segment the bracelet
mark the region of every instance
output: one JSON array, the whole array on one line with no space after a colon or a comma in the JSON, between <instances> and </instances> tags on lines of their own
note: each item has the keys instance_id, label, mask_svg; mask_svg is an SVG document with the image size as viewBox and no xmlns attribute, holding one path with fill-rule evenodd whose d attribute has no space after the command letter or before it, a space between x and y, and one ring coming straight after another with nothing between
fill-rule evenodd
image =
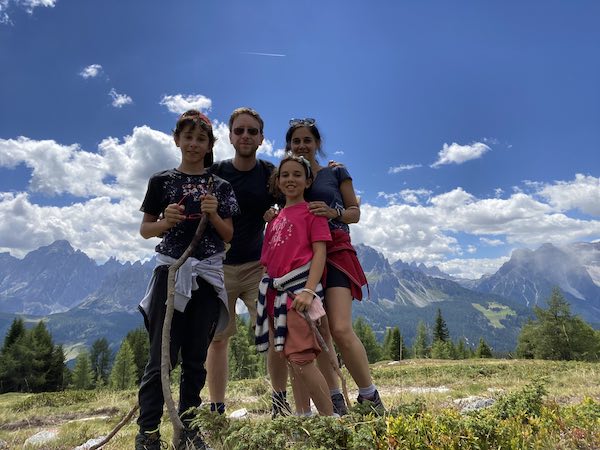
<instances>
[{"instance_id":1,"label":"bracelet","mask_svg":"<svg viewBox=\"0 0 600 450\"><path fill-rule=\"evenodd\" d=\"M300 292L307 292L311 294L314 298L318 298L320 301L320 296L314 291L308 288L304 288L300 290L302 291Z\"/></svg>"}]
</instances>

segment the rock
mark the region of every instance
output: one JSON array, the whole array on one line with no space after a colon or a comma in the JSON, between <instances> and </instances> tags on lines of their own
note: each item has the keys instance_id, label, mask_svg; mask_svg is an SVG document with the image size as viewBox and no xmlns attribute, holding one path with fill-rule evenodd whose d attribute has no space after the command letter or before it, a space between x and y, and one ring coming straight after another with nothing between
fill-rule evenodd
<instances>
[{"instance_id":1,"label":"rock","mask_svg":"<svg viewBox=\"0 0 600 450\"><path fill-rule=\"evenodd\" d=\"M9 447L7 442L1 439L0 440L0 448L1 450L8 449Z\"/></svg>"},{"instance_id":2,"label":"rock","mask_svg":"<svg viewBox=\"0 0 600 450\"><path fill-rule=\"evenodd\" d=\"M83 444L79 446L74 448L73 450L86 450L90 448L95 445L99 444L104 438L105 440L105 436L102 436L97 438L93 438L89 440Z\"/></svg>"},{"instance_id":3,"label":"rock","mask_svg":"<svg viewBox=\"0 0 600 450\"><path fill-rule=\"evenodd\" d=\"M452 401L460 408L461 413L464 413L481 409L489 407L493 405L496 400L491 398L480 397L474 396L463 398Z\"/></svg>"},{"instance_id":4,"label":"rock","mask_svg":"<svg viewBox=\"0 0 600 450\"><path fill-rule=\"evenodd\" d=\"M242 408L237 410L236 410L231 413L230 413L228 417L232 419L238 419L244 417L248 414L248 412L246 408Z\"/></svg>"},{"instance_id":5,"label":"rock","mask_svg":"<svg viewBox=\"0 0 600 450\"><path fill-rule=\"evenodd\" d=\"M24 441L24 446L30 445L31 446L39 446L47 443L56 439L58 435L58 429L49 429L47 430L43 430L28 438Z\"/></svg>"}]
</instances>

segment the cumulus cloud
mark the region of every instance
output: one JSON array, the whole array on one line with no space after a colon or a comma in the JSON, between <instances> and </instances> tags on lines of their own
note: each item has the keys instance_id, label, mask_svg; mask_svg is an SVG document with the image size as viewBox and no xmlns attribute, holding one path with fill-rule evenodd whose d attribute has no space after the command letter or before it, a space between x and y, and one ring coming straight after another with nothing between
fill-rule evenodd
<instances>
[{"instance_id":1,"label":"cumulus cloud","mask_svg":"<svg viewBox=\"0 0 600 450\"><path fill-rule=\"evenodd\" d=\"M420 164L414 164L412 165L401 165L393 167L390 167L388 171L389 174L395 174L404 171L410 170L421 167L423 166Z\"/></svg>"},{"instance_id":2,"label":"cumulus cloud","mask_svg":"<svg viewBox=\"0 0 600 450\"><path fill-rule=\"evenodd\" d=\"M159 104L166 106L169 111L173 113L180 114L191 109L196 109L205 112L210 111L212 104L212 100L202 95L189 95L185 96L180 94L175 95L164 95Z\"/></svg>"},{"instance_id":3,"label":"cumulus cloud","mask_svg":"<svg viewBox=\"0 0 600 450\"><path fill-rule=\"evenodd\" d=\"M12 8L19 8L23 9L31 15L36 7L54 7L57 0L0 0L0 24L13 24L8 11Z\"/></svg>"},{"instance_id":4,"label":"cumulus cloud","mask_svg":"<svg viewBox=\"0 0 600 450\"><path fill-rule=\"evenodd\" d=\"M461 164L467 161L480 158L483 154L491 150L486 144L479 142L468 145L460 145L456 143L452 143L451 145L444 143L443 148L438 154L438 160L430 166L436 168L437 167L449 164Z\"/></svg>"},{"instance_id":5,"label":"cumulus cloud","mask_svg":"<svg viewBox=\"0 0 600 450\"><path fill-rule=\"evenodd\" d=\"M537 194L548 201L554 207L562 211L566 211L578 209L584 213L591 215L600 215L600 179L592 176L580 174L576 174L575 179L571 181L558 181L553 184L537 184L538 190Z\"/></svg>"},{"instance_id":6,"label":"cumulus cloud","mask_svg":"<svg viewBox=\"0 0 600 450\"><path fill-rule=\"evenodd\" d=\"M90 78L94 78L100 74L102 70L102 66L99 64L93 64L84 68L79 74L79 75L85 79Z\"/></svg>"},{"instance_id":7,"label":"cumulus cloud","mask_svg":"<svg viewBox=\"0 0 600 450\"><path fill-rule=\"evenodd\" d=\"M121 108L125 105L127 105L133 103L133 102L132 98L125 94L118 94L114 88L109 91L109 96L111 96L113 100L112 102L112 106L116 108Z\"/></svg>"},{"instance_id":8,"label":"cumulus cloud","mask_svg":"<svg viewBox=\"0 0 600 450\"><path fill-rule=\"evenodd\" d=\"M27 192L0 192L0 251L10 251L14 256L22 257L29 251L59 239L67 239L75 246L101 262L112 256L125 260L146 259L152 255L157 239L144 240L139 237L140 207L150 174L179 164L180 156L171 136L146 126L133 128L129 136L104 138L95 149L85 149L76 144L65 144L50 140L35 140L24 137L0 140L0 166L8 170L23 165L31 170ZM470 256L479 249L505 245L535 247L547 242L558 244L597 239L600 235L600 220L572 218L567 215L567 209L580 208L594 214L594 205L575 193L580 189L597 200L599 178L577 175L573 180L542 184L528 186L529 192L516 191L504 198L479 198L460 187L435 195L427 189L406 189L396 193L379 193L377 198L386 202L385 206L375 206L366 202L361 207L361 221L351 226L353 242L367 244L382 252L391 262L400 259L434 265L453 275L473 278L497 270L505 259L481 259ZM214 149L216 161L232 157L235 152L229 141L227 124L216 121L212 123L217 140ZM259 154L274 156L279 152L272 141L265 140ZM67 196L72 202L64 206L48 206L53 196ZM33 199L41 196L50 200L38 205ZM470 237L468 245L463 243L464 234Z\"/></svg>"}]
</instances>

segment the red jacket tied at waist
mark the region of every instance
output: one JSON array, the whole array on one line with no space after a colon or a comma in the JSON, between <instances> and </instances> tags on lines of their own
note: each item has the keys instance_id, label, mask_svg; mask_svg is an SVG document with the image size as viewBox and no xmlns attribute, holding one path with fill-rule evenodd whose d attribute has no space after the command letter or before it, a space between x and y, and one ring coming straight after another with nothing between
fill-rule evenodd
<instances>
[{"instance_id":1,"label":"red jacket tied at waist","mask_svg":"<svg viewBox=\"0 0 600 450\"><path fill-rule=\"evenodd\" d=\"M368 285L366 277L358 259L354 247L352 246L349 233L339 229L335 229L331 231L332 241L326 242L327 248L327 264L330 264L345 274L350 279L352 297L358 300L362 300L362 285ZM324 273L323 280L326 280L326 273ZM328 287L323 283L325 289Z\"/></svg>"}]
</instances>

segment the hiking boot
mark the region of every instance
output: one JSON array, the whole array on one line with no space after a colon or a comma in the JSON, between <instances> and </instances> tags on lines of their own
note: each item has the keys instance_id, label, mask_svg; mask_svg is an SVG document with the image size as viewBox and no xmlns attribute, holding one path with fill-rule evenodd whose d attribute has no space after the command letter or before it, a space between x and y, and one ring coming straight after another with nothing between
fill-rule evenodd
<instances>
[{"instance_id":1,"label":"hiking boot","mask_svg":"<svg viewBox=\"0 0 600 450\"><path fill-rule=\"evenodd\" d=\"M141 431L136 435L135 442L135 450L159 450L166 449L167 447L166 443L160 439L160 435L158 431L145 432Z\"/></svg>"},{"instance_id":2,"label":"hiking boot","mask_svg":"<svg viewBox=\"0 0 600 450\"><path fill-rule=\"evenodd\" d=\"M287 401L285 394L281 393L272 393L272 412L271 416L273 420L277 417L284 417L293 415L291 407Z\"/></svg>"},{"instance_id":3,"label":"hiking boot","mask_svg":"<svg viewBox=\"0 0 600 450\"><path fill-rule=\"evenodd\" d=\"M363 404L370 407L377 414L381 415L385 413L385 408L381 399L378 391L376 389L372 398L368 398L358 395L357 400L359 404Z\"/></svg>"},{"instance_id":4,"label":"hiking boot","mask_svg":"<svg viewBox=\"0 0 600 450\"><path fill-rule=\"evenodd\" d=\"M331 400L333 404L333 412L341 416L348 414L348 410L344 397L342 393L338 393L331 395Z\"/></svg>"},{"instance_id":5,"label":"hiking boot","mask_svg":"<svg viewBox=\"0 0 600 450\"><path fill-rule=\"evenodd\" d=\"M207 446L203 440L201 435L199 431L187 427L183 429L181 437L178 445L176 450L208 450Z\"/></svg>"}]
</instances>

